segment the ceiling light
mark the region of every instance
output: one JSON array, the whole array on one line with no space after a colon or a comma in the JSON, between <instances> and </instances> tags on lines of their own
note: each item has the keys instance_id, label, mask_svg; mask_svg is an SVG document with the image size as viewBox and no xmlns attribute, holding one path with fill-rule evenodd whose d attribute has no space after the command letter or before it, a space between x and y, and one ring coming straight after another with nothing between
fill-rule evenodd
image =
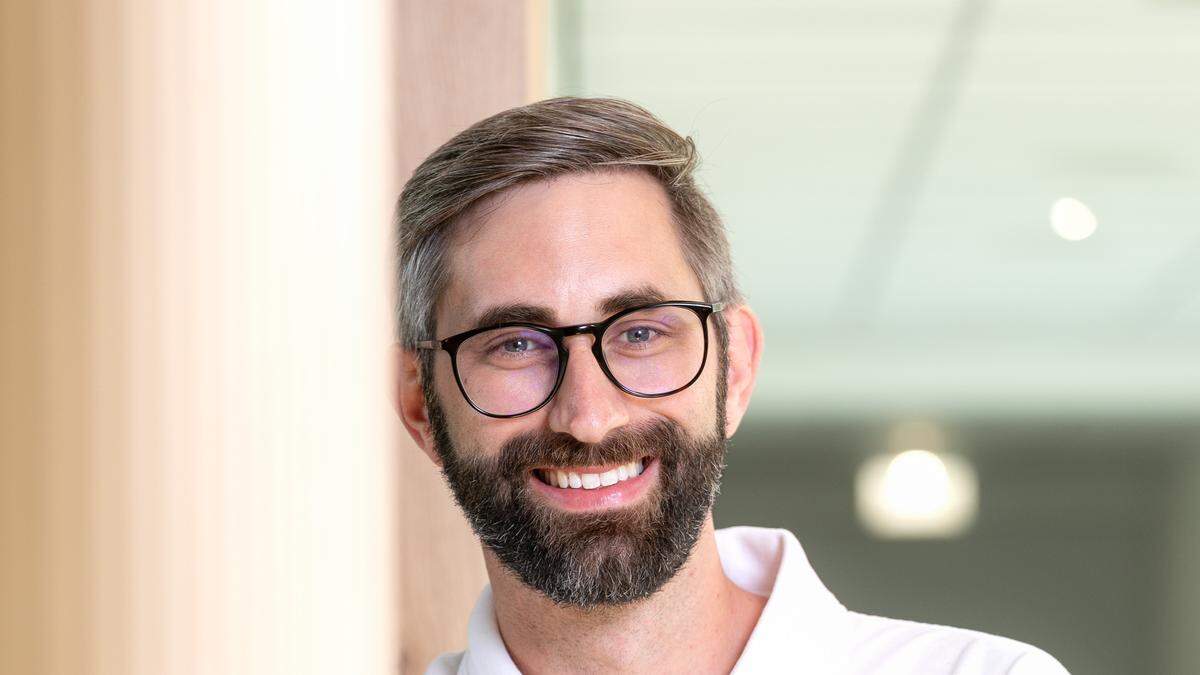
<instances>
[{"instance_id":1,"label":"ceiling light","mask_svg":"<svg viewBox=\"0 0 1200 675\"><path fill-rule=\"evenodd\" d=\"M1097 219L1091 210L1079 200L1064 196L1053 203L1050 213L1050 219L1053 230L1062 238L1069 241L1079 241L1090 237L1097 229Z\"/></svg>"},{"instance_id":2,"label":"ceiling light","mask_svg":"<svg viewBox=\"0 0 1200 675\"><path fill-rule=\"evenodd\" d=\"M978 486L975 471L965 458L946 453L936 453L922 449L912 449L893 455L880 455L870 458L860 467L856 480L856 505L859 518L865 528L875 536L889 539L948 538L960 535L971 526L978 510Z\"/></svg>"}]
</instances>

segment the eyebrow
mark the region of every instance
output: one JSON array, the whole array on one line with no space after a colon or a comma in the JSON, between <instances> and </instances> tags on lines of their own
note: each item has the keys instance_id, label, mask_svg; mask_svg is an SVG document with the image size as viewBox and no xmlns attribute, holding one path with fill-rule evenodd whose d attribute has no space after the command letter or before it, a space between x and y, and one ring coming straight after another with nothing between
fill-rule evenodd
<instances>
[{"instance_id":1,"label":"eyebrow","mask_svg":"<svg viewBox=\"0 0 1200 675\"><path fill-rule=\"evenodd\" d=\"M604 299L597 304L598 311L605 317L632 307L666 301L667 297L650 284L635 288L625 290Z\"/></svg>"},{"instance_id":2,"label":"eyebrow","mask_svg":"<svg viewBox=\"0 0 1200 675\"><path fill-rule=\"evenodd\" d=\"M547 307L517 303L512 303L490 307L483 311L470 325L476 328L480 328L508 322L524 322L549 325L553 322L553 314Z\"/></svg>"},{"instance_id":3,"label":"eyebrow","mask_svg":"<svg viewBox=\"0 0 1200 675\"><path fill-rule=\"evenodd\" d=\"M469 325L476 327L485 327L503 323L516 322L524 322L552 326L556 323L554 311L550 307L520 303L508 303L484 309ZM651 284L624 290L603 299L595 305L602 319L631 307L667 301L666 296Z\"/></svg>"}]
</instances>

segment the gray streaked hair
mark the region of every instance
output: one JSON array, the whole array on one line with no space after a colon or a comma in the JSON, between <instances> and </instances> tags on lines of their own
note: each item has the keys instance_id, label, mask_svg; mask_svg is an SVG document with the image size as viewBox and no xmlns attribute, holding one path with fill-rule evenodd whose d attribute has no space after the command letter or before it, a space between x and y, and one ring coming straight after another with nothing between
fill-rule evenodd
<instances>
[{"instance_id":1,"label":"gray streaked hair","mask_svg":"<svg viewBox=\"0 0 1200 675\"><path fill-rule=\"evenodd\" d=\"M698 156L692 139L680 136L640 106L619 99L566 97L546 100L502 112L478 122L449 140L421 163L403 189L396 209L397 281L397 333L402 346L412 349L418 341L437 338L436 307L449 281L449 245L456 225L474 204L515 185L566 174L628 168L645 171L658 180L667 193L686 261L697 276L707 301L741 302L722 220L693 179ZM726 344L724 324L719 313L716 320L720 344ZM424 352L423 371L428 372L433 352Z\"/></svg>"}]
</instances>

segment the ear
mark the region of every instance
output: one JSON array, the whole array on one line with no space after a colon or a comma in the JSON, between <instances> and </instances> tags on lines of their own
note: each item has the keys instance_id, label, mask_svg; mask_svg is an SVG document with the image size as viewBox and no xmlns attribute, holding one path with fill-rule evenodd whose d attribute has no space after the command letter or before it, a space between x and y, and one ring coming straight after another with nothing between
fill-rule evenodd
<instances>
[{"instance_id":1,"label":"ear","mask_svg":"<svg viewBox=\"0 0 1200 675\"><path fill-rule=\"evenodd\" d=\"M393 345L394 403L397 412L405 428L421 450L439 467L442 463L434 448L434 437L425 402L420 376L420 363L417 350L406 350L398 343Z\"/></svg>"},{"instance_id":2,"label":"ear","mask_svg":"<svg viewBox=\"0 0 1200 675\"><path fill-rule=\"evenodd\" d=\"M763 337L758 318L750 308L744 304L725 310L724 314L729 336L726 411L726 437L733 437L748 407L755 384L763 349Z\"/></svg>"}]
</instances>

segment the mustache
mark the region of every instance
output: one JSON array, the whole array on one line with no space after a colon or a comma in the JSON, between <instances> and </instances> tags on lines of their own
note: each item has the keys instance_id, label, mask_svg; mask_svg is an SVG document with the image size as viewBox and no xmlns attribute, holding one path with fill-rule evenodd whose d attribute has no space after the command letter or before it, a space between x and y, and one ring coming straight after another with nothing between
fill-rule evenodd
<instances>
[{"instance_id":1,"label":"mustache","mask_svg":"<svg viewBox=\"0 0 1200 675\"><path fill-rule=\"evenodd\" d=\"M533 431L513 437L501 447L497 464L498 473L508 478L521 479L530 469L546 466L554 466L623 464L647 457L661 457L681 445L682 432L678 423L662 419L658 419L642 424L615 429L596 444L582 443L568 433L548 431Z\"/></svg>"}]
</instances>

